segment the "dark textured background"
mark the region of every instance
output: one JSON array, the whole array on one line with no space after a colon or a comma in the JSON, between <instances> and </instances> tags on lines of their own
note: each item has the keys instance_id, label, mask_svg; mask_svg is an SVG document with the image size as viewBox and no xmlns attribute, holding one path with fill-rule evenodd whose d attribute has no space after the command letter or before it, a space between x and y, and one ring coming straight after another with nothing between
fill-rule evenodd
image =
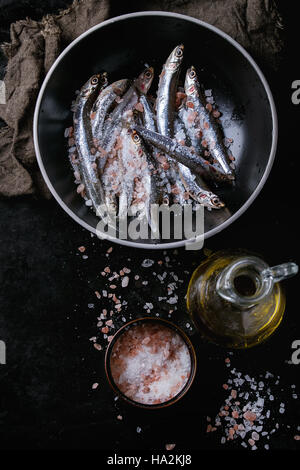
<instances>
[{"instance_id":1,"label":"dark textured background","mask_svg":"<svg viewBox=\"0 0 300 470\"><path fill-rule=\"evenodd\" d=\"M95 334L95 314L91 315L86 307L93 291L105 288L100 279L92 286L100 272L107 263L105 252L110 245L94 239L65 214L55 201L41 201L28 197L0 201L0 281L1 285L0 308L0 338L7 344L7 365L0 365L0 448L5 449L81 449L92 448L114 450L155 450L163 452L165 442L176 442L178 453L198 449L222 449L219 436L205 434L205 416L216 414L224 395L220 386L225 378L224 360L227 352L214 346L199 343L197 336L193 336L200 362L196 381L186 399L171 408L151 414L115 403L104 376L103 355L92 348L88 338ZM280 5L286 27L286 53L278 74L267 75L277 106L279 118L279 142L276 160L268 181L260 194L247 212L230 227L206 243L207 248L245 247L262 253L270 265L291 260L300 263L298 247L299 233L297 222L299 211L298 178L298 127L300 106L291 104L291 82L300 78L297 61L292 48L297 41L297 15L295 2L292 8L281 0ZM287 413L281 418L290 428L285 427L273 436L269 446L273 449L298 449L300 444L292 439L300 420L298 400L288 400L284 384L297 383L300 367L286 364L292 354L291 345L295 339L300 339L300 322L298 302L299 276L286 282L287 306L284 320L278 331L267 343L249 351L234 352L232 364L246 373L257 375L268 370L281 376L282 390L276 400L286 402ZM0 42L9 40L9 24L28 15L36 19L69 3L61 0L42 2L30 0L14 2L0 0ZM129 257L138 268L144 258L161 259L161 253L132 250L115 245L111 259L115 269L127 266ZM180 250L176 258L180 270L191 269L201 254ZM149 300L148 294L137 288L132 290L130 308L137 313L140 305ZM89 257L85 263L76 254L79 245L86 245ZM100 383L99 389L93 392L90 385L95 381ZM1 56L0 79L3 78L4 60ZM240 449L240 439L229 448ZM117 421L116 415L123 414L123 421ZM143 429L139 435L136 431L137 425ZM180 294L185 295L186 283ZM184 307L183 297L179 305ZM152 295L155 303L156 291Z\"/></svg>"}]
</instances>

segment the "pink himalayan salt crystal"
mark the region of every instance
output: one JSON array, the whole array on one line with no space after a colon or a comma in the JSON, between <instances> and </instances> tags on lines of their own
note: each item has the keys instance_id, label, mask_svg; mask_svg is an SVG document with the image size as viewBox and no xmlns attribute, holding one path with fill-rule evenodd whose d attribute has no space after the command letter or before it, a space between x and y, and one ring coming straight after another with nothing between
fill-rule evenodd
<instances>
[{"instance_id":1,"label":"pink himalayan salt crystal","mask_svg":"<svg viewBox=\"0 0 300 470\"><path fill-rule=\"evenodd\" d=\"M168 450L169 451L174 449L176 445L177 444L166 444L165 446L166 450Z\"/></svg>"},{"instance_id":2,"label":"pink himalayan salt crystal","mask_svg":"<svg viewBox=\"0 0 300 470\"><path fill-rule=\"evenodd\" d=\"M85 187L82 183L78 185L77 188L77 193L79 194L84 191Z\"/></svg>"},{"instance_id":3,"label":"pink himalayan salt crystal","mask_svg":"<svg viewBox=\"0 0 300 470\"><path fill-rule=\"evenodd\" d=\"M256 414L250 411L246 411L243 415L243 417L247 420L253 422L251 421L255 421L257 417Z\"/></svg>"}]
</instances>

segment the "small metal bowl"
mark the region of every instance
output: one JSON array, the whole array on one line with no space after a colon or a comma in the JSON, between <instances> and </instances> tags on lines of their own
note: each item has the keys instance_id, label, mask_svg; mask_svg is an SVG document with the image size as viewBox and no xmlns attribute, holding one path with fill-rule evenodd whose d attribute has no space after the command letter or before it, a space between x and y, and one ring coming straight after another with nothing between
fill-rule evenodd
<instances>
[{"instance_id":1,"label":"small metal bowl","mask_svg":"<svg viewBox=\"0 0 300 470\"><path fill-rule=\"evenodd\" d=\"M124 400L134 406L146 409L155 409L164 408L175 403L185 395L191 386L195 377L196 369L197 365L196 354L192 343L186 334L175 324L169 321L155 317L144 317L139 319L130 321L120 328L115 334L106 351L105 358L105 370L108 381L114 392L120 396ZM131 399L123 393L121 391L116 384L112 376L110 365L110 360L114 345L120 337L124 333L133 326L140 324L141 323L152 323L161 324L175 331L184 341L188 348L191 360L191 371L187 382L178 394L169 400L158 404L144 404Z\"/></svg>"}]
</instances>

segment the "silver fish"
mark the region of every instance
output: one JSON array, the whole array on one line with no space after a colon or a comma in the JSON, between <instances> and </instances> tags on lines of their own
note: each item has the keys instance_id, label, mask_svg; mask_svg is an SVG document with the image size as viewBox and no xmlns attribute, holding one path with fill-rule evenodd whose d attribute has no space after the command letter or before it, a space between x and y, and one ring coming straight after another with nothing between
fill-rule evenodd
<instances>
[{"instance_id":1,"label":"silver fish","mask_svg":"<svg viewBox=\"0 0 300 470\"><path fill-rule=\"evenodd\" d=\"M115 125L120 122L123 116L123 113L133 106L138 102L138 92L143 93L147 93L152 83L154 75L154 71L153 67L148 67L135 79L133 83L127 91L123 97L122 101L114 110L111 114L108 119L107 127L105 130L105 135L107 135L110 129Z\"/></svg>"},{"instance_id":2,"label":"silver fish","mask_svg":"<svg viewBox=\"0 0 300 470\"><path fill-rule=\"evenodd\" d=\"M152 159L149 154L144 147L141 139L139 135L135 131L131 132L131 137L133 142L136 147L139 158L143 158L148 164L142 176L142 183L146 197L145 196L144 205L140 212L139 217L146 217L153 236L153 238L159 238L159 229L158 220L154 220L151 216L152 214L151 210L153 204L159 204L159 197L157 189L157 180L156 176L153 172L153 163Z\"/></svg>"},{"instance_id":3,"label":"silver fish","mask_svg":"<svg viewBox=\"0 0 300 470\"><path fill-rule=\"evenodd\" d=\"M159 133L168 137L173 137L173 126L175 107L176 94L179 74L183 57L184 45L179 45L171 53L164 65L161 73L158 87L156 104L157 122L157 128Z\"/></svg>"},{"instance_id":4,"label":"silver fish","mask_svg":"<svg viewBox=\"0 0 300 470\"><path fill-rule=\"evenodd\" d=\"M171 53L164 65L160 77L157 95L156 107L157 117L157 127L159 132L164 136L172 138L174 137L174 121L175 111L176 95L181 63L182 64L184 47L182 44L177 46ZM169 159L170 170L168 171L169 178L176 187L179 192L178 196L173 196L173 199L181 204L185 204L186 202L184 195L185 190L179 178L179 164Z\"/></svg>"},{"instance_id":5,"label":"silver fish","mask_svg":"<svg viewBox=\"0 0 300 470\"><path fill-rule=\"evenodd\" d=\"M224 203L211 191L209 189L206 184L200 176L197 177L193 175L190 169L184 165L178 162L178 168L180 177L183 184L186 190L193 199L198 203L206 207L211 208L219 209L224 207ZM186 141L187 139L186 130L184 124L179 117L174 122L175 135L176 139Z\"/></svg>"},{"instance_id":6,"label":"silver fish","mask_svg":"<svg viewBox=\"0 0 300 470\"><path fill-rule=\"evenodd\" d=\"M211 164L201 156L197 154L194 150L189 147L181 145L175 140L144 128L144 127L134 124L134 128L146 141L159 148L164 152L192 170L196 173L207 176L217 180L224 180L224 175L220 167L214 164Z\"/></svg>"},{"instance_id":7,"label":"silver fish","mask_svg":"<svg viewBox=\"0 0 300 470\"><path fill-rule=\"evenodd\" d=\"M219 209L226 205L220 200L218 196L211 191L209 189L201 177L198 176L197 178L193 175L188 168L181 164L180 171L180 177L184 186L186 190L193 199L200 204L206 207L210 208Z\"/></svg>"},{"instance_id":8,"label":"silver fish","mask_svg":"<svg viewBox=\"0 0 300 470\"><path fill-rule=\"evenodd\" d=\"M129 79L122 79L124 80L119 80L111 84L102 90L99 94L92 108L91 115L91 119L93 135L95 139L98 139L101 135L103 131L103 127L105 119L110 108L118 97L122 96L127 88L129 83Z\"/></svg>"},{"instance_id":9,"label":"silver fish","mask_svg":"<svg viewBox=\"0 0 300 470\"><path fill-rule=\"evenodd\" d=\"M206 102L205 96L204 96L197 78L196 69L192 66L187 71L185 79L185 92L187 96L186 105L190 113L194 113L194 121L199 121L201 136L199 135L198 139L201 143L202 148L207 150L210 154L214 162L220 166L225 176L229 176L229 179L234 179L234 173L230 166L230 160L229 160L226 148L223 142L223 138L220 127L216 121Z\"/></svg>"},{"instance_id":10,"label":"silver fish","mask_svg":"<svg viewBox=\"0 0 300 470\"><path fill-rule=\"evenodd\" d=\"M104 125L104 129L103 138L99 141L100 146L105 152L109 152L113 146L122 125L122 120L126 111L131 111L134 106L138 101L138 93L147 93L151 85L154 75L154 69L151 67L147 67L134 81L125 94L122 100L111 113ZM106 162L106 157L99 159L99 165L101 171L103 169Z\"/></svg>"},{"instance_id":11,"label":"silver fish","mask_svg":"<svg viewBox=\"0 0 300 470\"><path fill-rule=\"evenodd\" d=\"M95 92L100 85L100 74L91 77L81 89L76 101L74 109L73 124L74 122L74 137L78 155L79 165L79 170L81 175L81 179L87 196L92 202L93 207L97 211L98 207L104 202L104 193L102 185L98 175L97 167L95 164L95 157L96 149L94 149L92 131L90 121L90 111Z\"/></svg>"},{"instance_id":12,"label":"silver fish","mask_svg":"<svg viewBox=\"0 0 300 470\"><path fill-rule=\"evenodd\" d=\"M154 165L154 171L152 172L152 176L155 180L156 185L157 199L156 203L169 204L169 197L167 196L166 185L168 181L168 171L163 168L159 160L161 152L155 146L151 145L151 155L148 156L150 165ZM156 121L152 107L146 95L141 95L139 99L140 102L143 106L143 124L145 128L153 131L157 131L156 125Z\"/></svg>"},{"instance_id":13,"label":"silver fish","mask_svg":"<svg viewBox=\"0 0 300 470\"><path fill-rule=\"evenodd\" d=\"M139 100L143 107L143 111L142 115L143 121L143 125L148 129L155 131L157 130L156 123L156 121L153 109L148 97L147 96L142 94L139 99Z\"/></svg>"}]
</instances>

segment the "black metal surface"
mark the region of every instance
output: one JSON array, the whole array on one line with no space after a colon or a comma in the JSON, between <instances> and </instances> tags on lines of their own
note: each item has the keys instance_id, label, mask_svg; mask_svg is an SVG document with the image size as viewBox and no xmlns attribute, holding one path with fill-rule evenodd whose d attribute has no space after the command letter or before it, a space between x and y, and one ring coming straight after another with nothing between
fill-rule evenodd
<instances>
[{"instance_id":1,"label":"black metal surface","mask_svg":"<svg viewBox=\"0 0 300 470\"><path fill-rule=\"evenodd\" d=\"M38 126L38 141L42 162L49 180L59 197L67 206L68 210L95 229L99 220L93 212L83 204L82 198L76 193L73 178L66 155L66 142L63 135L66 127L72 125L72 116L70 106L75 94L93 73L107 70L110 81L114 81L123 77L133 77L139 74L145 62L155 67L156 79L151 89L155 95L159 75L164 61L176 44L183 43L185 47L185 52L181 78L183 81L186 68L193 64L199 69L201 80L206 88L213 88L214 97L223 115L221 119L227 137L233 138L232 152L236 159L236 181L233 187L227 185L216 190L226 205L225 209L219 211L205 212L205 234L229 219L246 203L262 179L271 156L272 139L276 131L274 127L269 98L262 82L255 69L236 47L214 32L202 26L183 19L158 15L140 17L133 17L107 25L93 32L72 47L55 68L45 88L40 107ZM98 52L97 44L110 44ZM151 38L151 41L136 41L137 37ZM196 46L201 43L201 50Z\"/></svg>"},{"instance_id":2,"label":"black metal surface","mask_svg":"<svg viewBox=\"0 0 300 470\"><path fill-rule=\"evenodd\" d=\"M192 338L198 357L198 373L195 381L185 400L157 414L151 414L120 406L114 400L104 372L104 355L93 349L88 339L96 332L96 314L87 309L87 303L93 299L93 291L104 289L106 284L99 273L108 262L105 253L110 244L91 239L89 233L81 228L63 212L55 201L39 201L29 197L0 201L0 288L0 339L7 343L7 365L0 365L0 449L106 449L106 455L123 450L128 455L138 454L144 450L163 453L165 442L175 442L177 454L199 450L199 463L205 449L213 451L214 462L218 451L223 449L219 434L205 434L206 415L214 415L225 395L221 385L225 379L224 359L228 352L214 346L201 344L196 336ZM297 37L298 6L280 2L285 17L287 42L285 58L278 73L268 76L278 109L280 127L278 152L271 174L261 193L246 213L231 226L207 242L206 247L213 249L244 246L262 254L270 264L293 260L299 263L298 192L298 138L299 108L291 103L291 82L299 77L298 62L292 49ZM283 427L270 440L270 450L297 450L300 444L292 438L300 422L298 401L290 399L289 384L299 384L299 366L287 364L292 354L291 343L300 337L300 321L298 303L299 277L286 282L287 304L284 320L278 331L267 343L251 350L235 352L231 362L238 369L254 375L271 371L282 379L276 398L276 406L284 400L287 411L278 421ZM112 270L128 265L128 257L140 275L140 261L149 257L158 262L163 254L115 246L111 257ZM130 288L130 309L137 314L145 301L152 297L155 308L163 316L162 303L157 301L160 291L152 282L149 273L149 288L134 282ZM196 266L202 255L180 249L172 269L181 273ZM9 15L1 9L1 28L8 34L9 22L21 17L19 6L25 2L13 2ZM185 314L184 299L188 278L188 274L180 291L182 298L174 321L180 322ZM83 262L76 249L85 244L89 258ZM226 443L226 449L241 450L240 442ZM98 390L92 392L91 384L97 380L100 384ZM42 3L30 1L32 11ZM124 421L119 421L115 418L121 412ZM137 425L143 429L139 435L136 431Z\"/></svg>"}]
</instances>

